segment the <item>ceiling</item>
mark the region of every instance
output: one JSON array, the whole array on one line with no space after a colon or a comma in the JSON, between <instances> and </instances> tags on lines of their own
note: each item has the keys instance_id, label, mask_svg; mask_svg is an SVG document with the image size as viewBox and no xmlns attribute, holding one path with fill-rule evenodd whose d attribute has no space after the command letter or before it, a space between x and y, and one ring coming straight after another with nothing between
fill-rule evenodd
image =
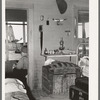
<instances>
[{"instance_id":1,"label":"ceiling","mask_svg":"<svg viewBox=\"0 0 100 100\"><path fill-rule=\"evenodd\" d=\"M4 0L7 2L18 2L31 3L39 3L37 4L45 3L43 4L55 3L57 1L55 0ZM79 1L80 3L80 1L89 3L89 0L65 0L67 2L68 1L72 1L70 2L74 1L73 2Z\"/></svg>"}]
</instances>

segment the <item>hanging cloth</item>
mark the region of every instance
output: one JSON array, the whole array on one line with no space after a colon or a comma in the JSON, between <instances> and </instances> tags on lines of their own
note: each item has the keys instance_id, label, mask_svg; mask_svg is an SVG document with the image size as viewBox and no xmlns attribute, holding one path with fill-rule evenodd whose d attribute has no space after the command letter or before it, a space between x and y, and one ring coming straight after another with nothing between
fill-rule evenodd
<instances>
[{"instance_id":1,"label":"hanging cloth","mask_svg":"<svg viewBox=\"0 0 100 100\"><path fill-rule=\"evenodd\" d=\"M83 43L85 43L84 38L86 38L85 25L85 23L83 23L83 35L82 33L83 37L82 35L83 39ZM87 45L83 44L83 55L87 54L86 53L86 46Z\"/></svg>"},{"instance_id":2,"label":"hanging cloth","mask_svg":"<svg viewBox=\"0 0 100 100\"><path fill-rule=\"evenodd\" d=\"M82 33L83 36L81 37L86 38L85 26L85 23L83 23L83 35Z\"/></svg>"},{"instance_id":3,"label":"hanging cloth","mask_svg":"<svg viewBox=\"0 0 100 100\"><path fill-rule=\"evenodd\" d=\"M14 31L13 32L13 28L11 25L6 27L7 28L6 31L8 41L11 42L15 40Z\"/></svg>"}]
</instances>

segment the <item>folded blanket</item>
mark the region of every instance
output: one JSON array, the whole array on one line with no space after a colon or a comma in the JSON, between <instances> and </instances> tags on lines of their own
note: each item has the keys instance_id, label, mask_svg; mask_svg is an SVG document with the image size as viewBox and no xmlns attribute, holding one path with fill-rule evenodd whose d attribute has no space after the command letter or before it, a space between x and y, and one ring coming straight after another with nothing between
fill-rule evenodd
<instances>
[{"instance_id":1,"label":"folded blanket","mask_svg":"<svg viewBox=\"0 0 100 100\"><path fill-rule=\"evenodd\" d=\"M15 99L20 100L29 100L29 99L26 93L21 92L17 91L19 92L13 92L11 97L12 99L11 100Z\"/></svg>"}]
</instances>

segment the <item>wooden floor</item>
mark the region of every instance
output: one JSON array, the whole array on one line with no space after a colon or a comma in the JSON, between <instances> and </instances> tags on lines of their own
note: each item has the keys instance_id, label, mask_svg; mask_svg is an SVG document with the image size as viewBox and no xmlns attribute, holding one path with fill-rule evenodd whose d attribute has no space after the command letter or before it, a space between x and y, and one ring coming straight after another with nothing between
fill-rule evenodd
<instances>
[{"instance_id":1,"label":"wooden floor","mask_svg":"<svg viewBox=\"0 0 100 100\"><path fill-rule=\"evenodd\" d=\"M41 90L35 90L32 92L33 96L37 99L35 100L70 100L69 97L69 93L63 94L49 95L48 95L44 92Z\"/></svg>"}]
</instances>

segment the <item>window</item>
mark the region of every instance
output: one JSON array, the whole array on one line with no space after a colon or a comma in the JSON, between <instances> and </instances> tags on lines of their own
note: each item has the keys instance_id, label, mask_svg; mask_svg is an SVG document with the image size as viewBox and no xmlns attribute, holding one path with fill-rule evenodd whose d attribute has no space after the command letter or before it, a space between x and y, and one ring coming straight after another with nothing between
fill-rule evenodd
<instances>
[{"instance_id":1,"label":"window","mask_svg":"<svg viewBox=\"0 0 100 100\"><path fill-rule=\"evenodd\" d=\"M88 38L89 36L89 10L83 9L84 10L81 9L79 10L77 10L77 16L75 18L75 37L80 38Z\"/></svg>"},{"instance_id":2,"label":"window","mask_svg":"<svg viewBox=\"0 0 100 100\"><path fill-rule=\"evenodd\" d=\"M8 28L10 26L12 26L14 36L17 41L18 39L20 43L25 43L23 42L27 43L27 22L20 22L12 21L8 21L7 24Z\"/></svg>"}]
</instances>

